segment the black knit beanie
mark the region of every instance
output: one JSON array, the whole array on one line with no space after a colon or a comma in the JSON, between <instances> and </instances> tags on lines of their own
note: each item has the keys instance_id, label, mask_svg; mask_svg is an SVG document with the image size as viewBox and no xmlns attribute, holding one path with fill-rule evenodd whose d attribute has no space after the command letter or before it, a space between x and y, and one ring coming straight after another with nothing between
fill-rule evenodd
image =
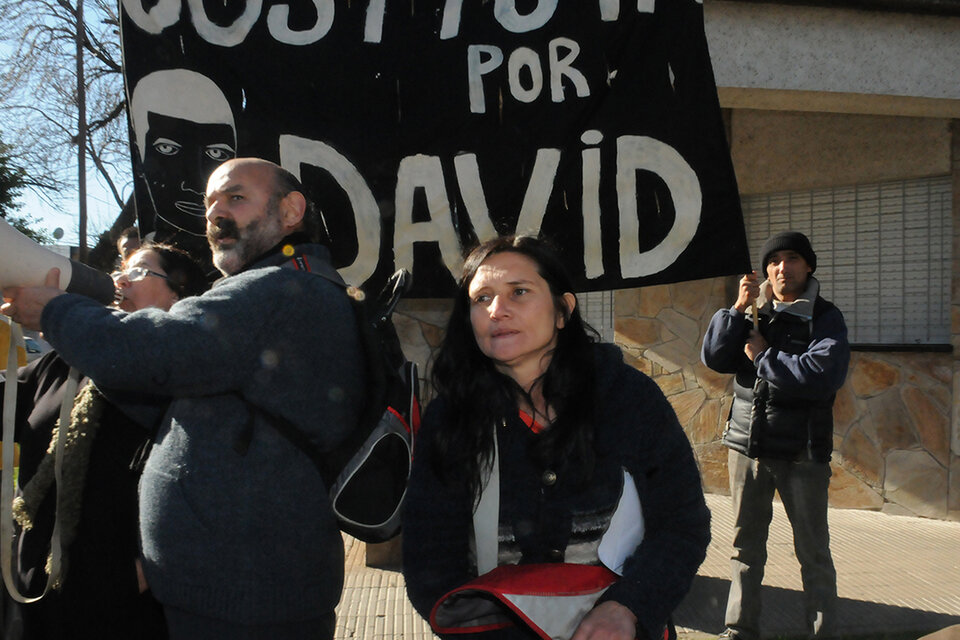
<instances>
[{"instance_id":1,"label":"black knit beanie","mask_svg":"<svg viewBox=\"0 0 960 640\"><path fill-rule=\"evenodd\" d=\"M775 234L764 243L761 253L761 273L766 274L766 267L772 254L782 250L791 250L801 255L811 268L811 274L816 270L817 262L816 255L812 248L809 239L802 233L794 231L786 231Z\"/></svg>"}]
</instances>

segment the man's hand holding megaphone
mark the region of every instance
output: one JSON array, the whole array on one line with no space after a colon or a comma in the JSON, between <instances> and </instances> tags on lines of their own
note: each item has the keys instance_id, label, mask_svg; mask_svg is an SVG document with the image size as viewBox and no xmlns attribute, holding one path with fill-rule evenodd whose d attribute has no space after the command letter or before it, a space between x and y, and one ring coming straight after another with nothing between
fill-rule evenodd
<instances>
[{"instance_id":1,"label":"man's hand holding megaphone","mask_svg":"<svg viewBox=\"0 0 960 640\"><path fill-rule=\"evenodd\" d=\"M53 282L53 286L71 293L78 293L99 301L103 304L111 304L116 298L115 284L109 275L44 248L12 227L8 222L0 218L0 286L6 299L7 291L19 287L43 287L51 284L49 276L52 268L56 268L62 282ZM6 315L13 316L21 314L22 310L15 304L12 312L3 311ZM34 328L27 324L27 315L23 314L23 326Z\"/></svg>"},{"instance_id":2,"label":"man's hand holding megaphone","mask_svg":"<svg viewBox=\"0 0 960 640\"><path fill-rule=\"evenodd\" d=\"M51 268L47 274L43 286L30 286L26 287L18 286L3 288L4 305L0 306L0 311L24 327L34 330L40 330L42 312L49 301L65 292L59 288L60 268Z\"/></svg>"}]
</instances>

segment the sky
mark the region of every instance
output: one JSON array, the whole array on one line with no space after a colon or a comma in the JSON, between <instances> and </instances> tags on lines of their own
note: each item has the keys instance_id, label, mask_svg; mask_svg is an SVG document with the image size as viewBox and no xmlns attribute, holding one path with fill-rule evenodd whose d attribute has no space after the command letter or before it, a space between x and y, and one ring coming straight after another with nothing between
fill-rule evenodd
<instances>
[{"instance_id":1,"label":"sky","mask_svg":"<svg viewBox=\"0 0 960 640\"><path fill-rule=\"evenodd\" d=\"M61 228L65 234L55 243L77 246L79 241L78 223L79 209L79 201L76 194L62 202L59 211L30 190L21 193L19 200L21 204L18 214L31 216L38 221L31 226L52 234L55 229ZM93 168L89 167L87 171L87 201L88 213L87 236L88 248L92 248L99 233L108 229L119 214L119 210L110 191L106 188ZM123 193L127 196L132 188L130 184Z\"/></svg>"},{"instance_id":2,"label":"sky","mask_svg":"<svg viewBox=\"0 0 960 640\"><path fill-rule=\"evenodd\" d=\"M31 216L38 221L31 226L51 234L56 228L61 228L65 235L55 243L77 246L79 241L78 227L79 205L76 193L60 202L59 210L45 201L31 190L24 190L17 200L21 205L15 215ZM87 164L87 194L88 222L87 227L88 247L92 247L98 234L109 228L120 212L109 189L101 180L98 172L92 164ZM13 49L13 43L0 42L0 56L7 57ZM129 184L120 186L122 195L126 198L132 191L132 177ZM76 175L75 162L72 171Z\"/></svg>"}]
</instances>

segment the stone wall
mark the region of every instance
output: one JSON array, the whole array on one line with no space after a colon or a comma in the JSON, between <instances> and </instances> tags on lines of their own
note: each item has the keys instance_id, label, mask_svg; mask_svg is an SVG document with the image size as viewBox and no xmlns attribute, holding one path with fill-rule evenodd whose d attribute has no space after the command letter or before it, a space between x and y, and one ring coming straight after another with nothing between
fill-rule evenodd
<instances>
[{"instance_id":1,"label":"stone wall","mask_svg":"<svg viewBox=\"0 0 960 640\"><path fill-rule=\"evenodd\" d=\"M854 353L846 383L835 401L835 448L830 497L833 506L878 510L960 520L960 488L957 481L960 457L951 447L953 399L953 355L930 353ZM699 354L703 334L715 310L730 305L735 297L737 278L720 278L616 292L616 340L635 367L651 376L667 395L696 452L707 492L729 493L726 466L727 449L719 442L732 400L732 376L716 374L701 364Z\"/></svg>"},{"instance_id":2,"label":"stone wall","mask_svg":"<svg viewBox=\"0 0 960 640\"><path fill-rule=\"evenodd\" d=\"M831 505L960 520L960 447L951 446L955 388L953 355L948 353L904 353L854 352L846 383L838 394L834 409L835 425ZM671 403L697 454L706 492L729 493L726 466L727 449L719 442L732 400L732 376L712 372L698 358L704 332L715 310L731 305L736 293L737 278L731 277L615 291L615 338L630 364L655 379ZM430 395L428 382L431 358L441 340L451 301L437 300L403 300L393 318L408 356L420 363L426 401Z\"/></svg>"}]
</instances>

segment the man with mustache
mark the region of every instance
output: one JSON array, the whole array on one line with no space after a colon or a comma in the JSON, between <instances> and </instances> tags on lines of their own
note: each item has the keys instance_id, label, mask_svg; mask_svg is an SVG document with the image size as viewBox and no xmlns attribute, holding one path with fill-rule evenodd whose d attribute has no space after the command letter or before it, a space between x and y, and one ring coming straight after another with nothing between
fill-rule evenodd
<instances>
[{"instance_id":1,"label":"man with mustache","mask_svg":"<svg viewBox=\"0 0 960 640\"><path fill-rule=\"evenodd\" d=\"M167 618L171 639L332 639L343 578L344 545L319 472L309 458L270 424L279 415L308 437L322 452L336 446L357 423L364 392L363 356L350 303L343 289L323 278L290 266L294 262L333 274L326 248L310 242L319 220L295 176L266 160L246 158L224 162L210 177L205 195L207 232L215 266L225 275L205 294L176 303L166 312L150 309L127 314L104 308L87 298L48 287L7 289L3 311L26 326L39 326L68 362L84 371L141 422L161 425L140 484L140 520L144 573Z\"/></svg>"},{"instance_id":2,"label":"man with mustache","mask_svg":"<svg viewBox=\"0 0 960 640\"><path fill-rule=\"evenodd\" d=\"M844 382L851 354L842 312L819 295L819 282L812 276L818 259L804 233L785 231L768 238L761 251L761 269L768 279L760 284L755 272L740 279L738 298L732 308L717 310L707 329L700 357L713 371L735 374L733 403L722 441L728 448L728 470L735 517L731 581L723 640L760 640L760 595L774 491L779 493L792 528L804 588L807 630L810 638L831 638L835 624L836 574L830 553L827 513L833 431L832 408L836 393Z\"/></svg>"}]
</instances>

